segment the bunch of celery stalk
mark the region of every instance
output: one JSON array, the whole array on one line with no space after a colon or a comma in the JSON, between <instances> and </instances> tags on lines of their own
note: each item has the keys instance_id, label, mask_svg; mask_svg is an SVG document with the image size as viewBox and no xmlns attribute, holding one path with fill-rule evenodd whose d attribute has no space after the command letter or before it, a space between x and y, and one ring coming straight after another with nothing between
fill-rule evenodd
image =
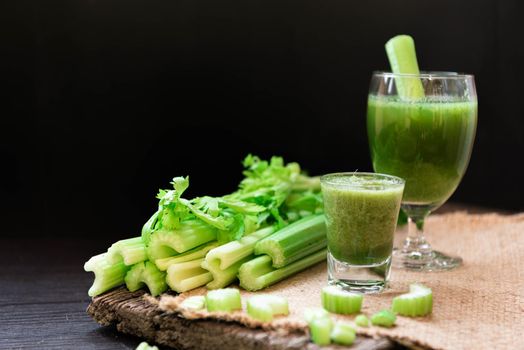
<instances>
[{"instance_id":1,"label":"bunch of celery stalk","mask_svg":"<svg viewBox=\"0 0 524 350\"><path fill-rule=\"evenodd\" d=\"M326 231L321 200L319 179L302 174L298 163L285 164L282 158L273 156L269 162L249 154L244 161L244 176L236 192L220 197L199 197L188 200L182 197L189 184L188 178L177 177L172 180L173 189L160 191L157 197L159 201L158 209L144 225L140 236L115 242L106 252L95 256L85 263L84 269L95 273L95 281L87 294L96 296L124 283L131 292L146 286L151 294L156 296L170 288L177 292L184 292L204 285L211 289L223 288L238 279L241 287L251 291L262 289L325 259L326 255Z\"/></svg>"}]
</instances>

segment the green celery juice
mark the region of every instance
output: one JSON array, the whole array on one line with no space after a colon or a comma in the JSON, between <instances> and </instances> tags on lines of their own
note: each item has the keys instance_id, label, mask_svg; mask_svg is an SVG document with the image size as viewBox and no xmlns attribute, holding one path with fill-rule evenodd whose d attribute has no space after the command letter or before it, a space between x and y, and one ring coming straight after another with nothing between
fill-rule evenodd
<instances>
[{"instance_id":1,"label":"green celery juice","mask_svg":"<svg viewBox=\"0 0 524 350\"><path fill-rule=\"evenodd\" d=\"M404 180L385 175L368 173L356 173L352 177L351 173L328 174L321 178L322 191L326 221L328 246L330 254L339 261L353 265L375 265L382 264L391 256L393 244L393 238L400 207L404 186Z\"/></svg>"},{"instance_id":2,"label":"green celery juice","mask_svg":"<svg viewBox=\"0 0 524 350\"><path fill-rule=\"evenodd\" d=\"M427 98L422 101L402 101L397 98L370 96L368 100L367 121L368 134L374 169L377 172L398 176L406 180L403 203L414 205L430 204L432 208L438 207L450 197L457 187L468 165L476 129L477 111L477 102L469 102Z\"/></svg>"}]
</instances>

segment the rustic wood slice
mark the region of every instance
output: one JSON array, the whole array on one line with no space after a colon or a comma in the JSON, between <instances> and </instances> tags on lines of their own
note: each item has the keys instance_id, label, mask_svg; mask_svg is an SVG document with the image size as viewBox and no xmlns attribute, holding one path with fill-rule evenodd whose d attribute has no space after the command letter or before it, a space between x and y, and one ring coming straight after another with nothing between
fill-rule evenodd
<instances>
[{"instance_id":1,"label":"rustic wood slice","mask_svg":"<svg viewBox=\"0 0 524 350\"><path fill-rule=\"evenodd\" d=\"M195 349L232 350L256 349L267 350L300 349L312 350L321 348L309 342L309 334L303 333L281 334L277 331L267 331L249 328L234 322L228 322L209 320L188 320L173 314L163 312L153 303L144 298L145 291L130 292L123 288L118 288L93 299L87 310L88 314L97 322L104 326L115 325L118 331L140 337L155 343L172 347L181 350ZM403 347L386 338L380 338L376 339L359 336L351 348L357 350L372 350L399 349ZM325 350L345 348L334 345L321 347Z\"/></svg>"}]
</instances>

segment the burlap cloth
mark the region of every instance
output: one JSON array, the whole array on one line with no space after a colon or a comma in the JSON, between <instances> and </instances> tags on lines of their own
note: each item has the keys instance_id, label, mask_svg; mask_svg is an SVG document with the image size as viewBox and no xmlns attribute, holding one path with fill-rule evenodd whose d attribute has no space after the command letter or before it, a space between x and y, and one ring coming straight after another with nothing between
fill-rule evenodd
<instances>
[{"instance_id":1,"label":"burlap cloth","mask_svg":"<svg viewBox=\"0 0 524 350\"><path fill-rule=\"evenodd\" d=\"M426 223L427 236L434 248L463 257L464 265L454 271L435 273L418 273L394 269L391 278L391 288L383 294L365 296L362 311L368 315L381 309L389 308L393 297L408 290L409 282L420 282L432 288L434 296L434 311L429 317L416 318L398 317L396 327L389 329L376 327L358 328L358 333L374 336L386 336L405 343L436 349L524 349L524 231L524 214L505 216L494 214L472 215L464 213L431 216ZM267 289L262 293L277 294L288 298L291 314L287 317L279 317L269 324L263 324L252 320L241 311L233 314L181 313L185 318L215 318L242 323L249 327L275 328L290 331L306 330L306 325L302 319L303 310L308 307L320 306L320 288L326 284L326 263L321 263ZM180 311L177 307L181 300L190 295L206 294L204 287L176 297L164 296L160 301L160 307L167 311ZM241 291L245 298L254 293ZM338 317L352 320L353 316Z\"/></svg>"}]
</instances>

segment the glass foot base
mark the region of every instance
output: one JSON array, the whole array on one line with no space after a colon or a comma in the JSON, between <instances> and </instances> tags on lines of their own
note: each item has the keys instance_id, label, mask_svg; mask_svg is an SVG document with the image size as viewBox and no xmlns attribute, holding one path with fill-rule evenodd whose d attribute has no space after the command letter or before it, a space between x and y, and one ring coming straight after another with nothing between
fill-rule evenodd
<instances>
[{"instance_id":1,"label":"glass foot base","mask_svg":"<svg viewBox=\"0 0 524 350\"><path fill-rule=\"evenodd\" d=\"M417 271L433 272L450 270L458 267L462 265L462 258L458 257L449 256L437 251L432 250L429 254L421 255L416 252L406 253L398 249L394 249L393 254L393 267L398 268Z\"/></svg>"},{"instance_id":2,"label":"glass foot base","mask_svg":"<svg viewBox=\"0 0 524 350\"><path fill-rule=\"evenodd\" d=\"M390 274L391 262L391 257L382 262L371 265L355 265L335 259L328 251L328 284L332 285L336 285L347 291L366 294L379 293L387 288Z\"/></svg>"}]
</instances>

